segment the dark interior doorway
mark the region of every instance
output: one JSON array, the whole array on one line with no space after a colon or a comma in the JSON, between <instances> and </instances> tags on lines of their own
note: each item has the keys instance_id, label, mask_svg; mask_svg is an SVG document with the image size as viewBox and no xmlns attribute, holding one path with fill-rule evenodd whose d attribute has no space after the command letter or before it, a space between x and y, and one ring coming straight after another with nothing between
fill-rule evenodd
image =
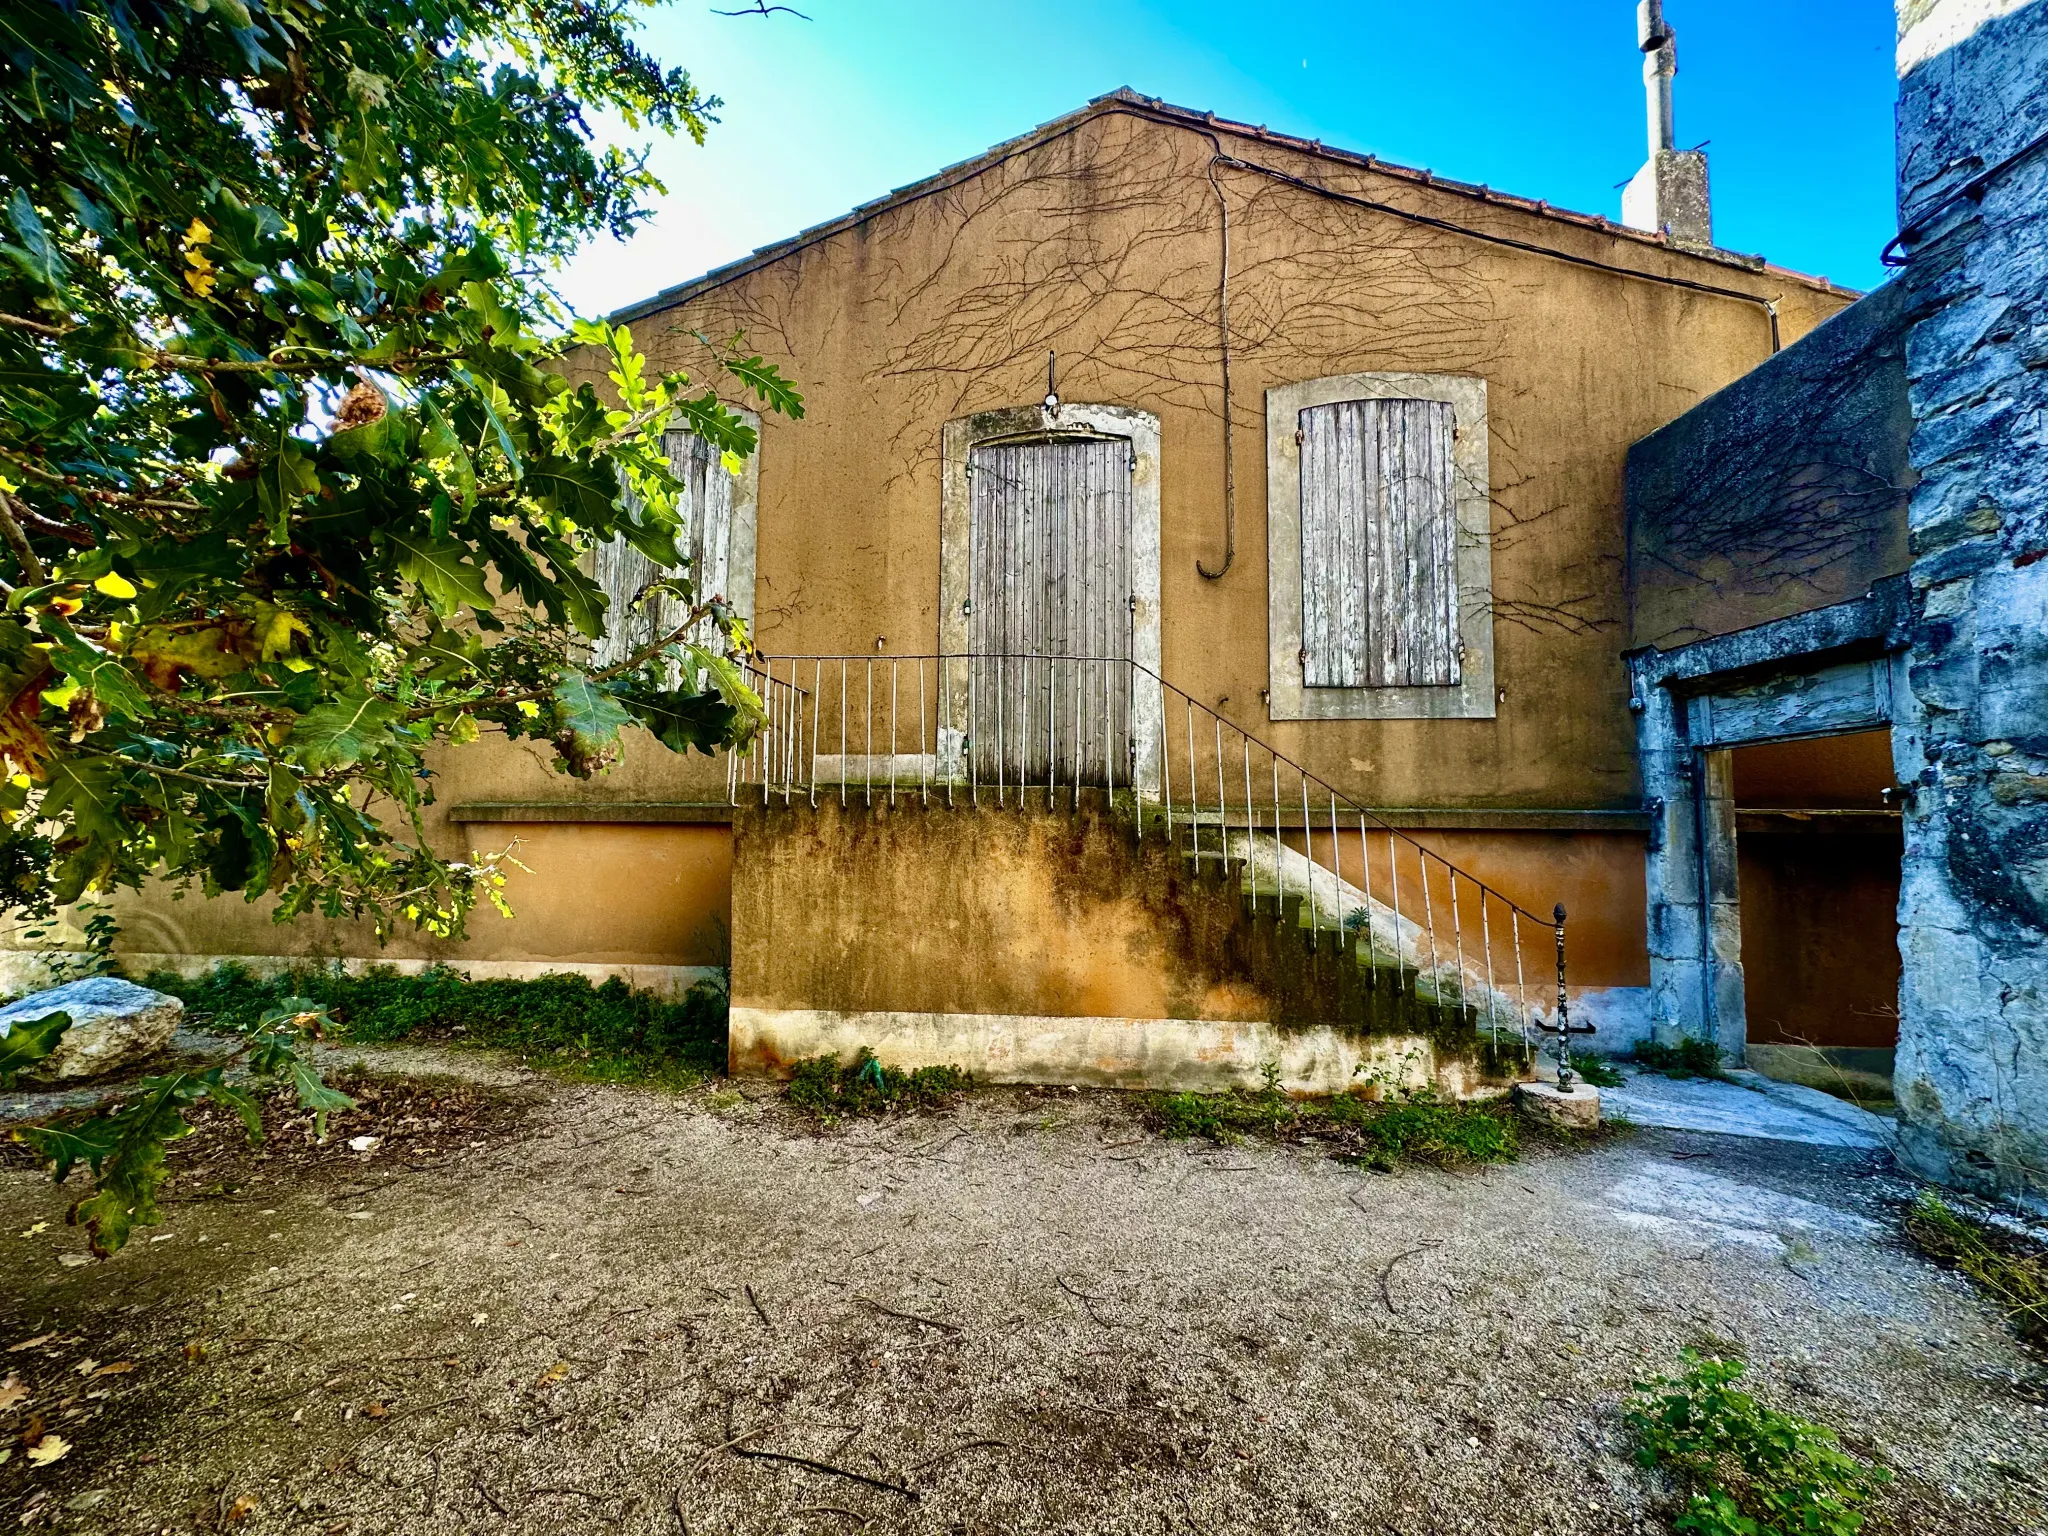
<instances>
[{"instance_id":1,"label":"dark interior doorway","mask_svg":"<svg viewBox=\"0 0 2048 1536\"><path fill-rule=\"evenodd\" d=\"M1751 1063L1757 1070L1869 1101L1889 1098L1901 967L1897 922L1902 846L1901 818L1882 793L1894 782L1889 731L1876 731L1736 748L1733 757L1745 1004Z\"/></svg>"}]
</instances>

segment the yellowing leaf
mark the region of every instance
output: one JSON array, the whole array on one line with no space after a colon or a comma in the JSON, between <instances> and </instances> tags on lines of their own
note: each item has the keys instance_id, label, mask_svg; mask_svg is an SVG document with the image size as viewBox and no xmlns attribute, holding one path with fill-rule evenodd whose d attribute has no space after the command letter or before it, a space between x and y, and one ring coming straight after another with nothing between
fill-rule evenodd
<instances>
[{"instance_id":1,"label":"yellowing leaf","mask_svg":"<svg viewBox=\"0 0 2048 1536\"><path fill-rule=\"evenodd\" d=\"M566 1379L570 1371L570 1367L567 1361L558 1361L540 1374L534 1384L536 1389L545 1389L550 1388Z\"/></svg>"},{"instance_id":2,"label":"yellowing leaf","mask_svg":"<svg viewBox=\"0 0 2048 1536\"><path fill-rule=\"evenodd\" d=\"M100 1366L94 1374L101 1377L132 1372L136 1369L136 1362L132 1360L117 1360Z\"/></svg>"},{"instance_id":3,"label":"yellowing leaf","mask_svg":"<svg viewBox=\"0 0 2048 1536\"><path fill-rule=\"evenodd\" d=\"M212 232L210 228L202 219L195 217L189 226L184 238L186 248L189 250L193 247L207 243L211 238Z\"/></svg>"},{"instance_id":4,"label":"yellowing leaf","mask_svg":"<svg viewBox=\"0 0 2048 1536\"><path fill-rule=\"evenodd\" d=\"M136 633L128 653L155 685L168 691L176 688L180 675L188 674L205 681L216 681L244 670L246 663L228 632L220 626L175 629L165 626L147 626Z\"/></svg>"},{"instance_id":5,"label":"yellowing leaf","mask_svg":"<svg viewBox=\"0 0 2048 1536\"><path fill-rule=\"evenodd\" d=\"M251 1495L245 1494L237 1497L226 1509L226 1520L230 1523L240 1523L258 1508L257 1500Z\"/></svg>"},{"instance_id":6,"label":"yellowing leaf","mask_svg":"<svg viewBox=\"0 0 2048 1536\"><path fill-rule=\"evenodd\" d=\"M94 580L93 586L102 594L123 600L134 599L138 594L136 587L117 573L110 572Z\"/></svg>"},{"instance_id":7,"label":"yellowing leaf","mask_svg":"<svg viewBox=\"0 0 2048 1536\"><path fill-rule=\"evenodd\" d=\"M267 603L256 604L255 635L262 660L273 660L293 649L293 634L311 636L310 628L298 616L283 608Z\"/></svg>"},{"instance_id":8,"label":"yellowing leaf","mask_svg":"<svg viewBox=\"0 0 2048 1536\"><path fill-rule=\"evenodd\" d=\"M47 1433L27 1449L26 1458L32 1466L46 1466L65 1456L72 1448L71 1443L54 1433Z\"/></svg>"},{"instance_id":9,"label":"yellowing leaf","mask_svg":"<svg viewBox=\"0 0 2048 1536\"><path fill-rule=\"evenodd\" d=\"M40 694L43 701L58 709L67 709L78 691L76 684L67 684L59 688L44 691Z\"/></svg>"}]
</instances>

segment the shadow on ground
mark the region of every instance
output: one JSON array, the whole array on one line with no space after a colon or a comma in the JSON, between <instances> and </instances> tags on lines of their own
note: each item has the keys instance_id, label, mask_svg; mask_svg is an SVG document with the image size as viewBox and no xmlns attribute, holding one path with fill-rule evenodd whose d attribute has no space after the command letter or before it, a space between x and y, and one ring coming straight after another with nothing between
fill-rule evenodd
<instances>
[{"instance_id":1,"label":"shadow on ground","mask_svg":"<svg viewBox=\"0 0 2048 1536\"><path fill-rule=\"evenodd\" d=\"M183 1145L170 1221L106 1265L80 1265L63 1193L18 1165L0 1174L0 1377L17 1374L0 1521L82 1532L408 1533L1177 1532L1608 1533L1662 1529L1675 1502L1632 1464L1618 1404L1688 1344L1741 1348L1773 1401L1831 1424L1898 1474L1872 1530L2007 1533L2048 1529L2048 1378L1959 1279L1916 1259L1894 1238L1897 1186L1880 1151L1648 1129L1596 1150L1456 1172L1359 1173L1308 1147L1163 1142L1145 1131L1122 1095L987 1091L950 1113L815 1132L759 1085L669 1093L561 1084L444 1051L424 1064L480 1080L393 1088L320 1144L284 1114L266 1156L240 1151L220 1127ZM49 1466L28 1468L17 1438L33 1418L72 1447Z\"/></svg>"}]
</instances>

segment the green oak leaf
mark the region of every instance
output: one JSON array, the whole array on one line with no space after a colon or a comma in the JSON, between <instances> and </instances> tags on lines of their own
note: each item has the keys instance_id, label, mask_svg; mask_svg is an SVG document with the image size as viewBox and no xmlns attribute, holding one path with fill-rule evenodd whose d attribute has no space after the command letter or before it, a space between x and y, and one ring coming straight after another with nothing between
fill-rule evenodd
<instances>
[{"instance_id":1,"label":"green oak leaf","mask_svg":"<svg viewBox=\"0 0 2048 1536\"><path fill-rule=\"evenodd\" d=\"M299 717L286 744L301 765L313 771L337 767L350 767L364 762L393 740L393 728L402 718L402 711L390 702L367 694L345 694Z\"/></svg>"},{"instance_id":2,"label":"green oak leaf","mask_svg":"<svg viewBox=\"0 0 2048 1536\"><path fill-rule=\"evenodd\" d=\"M0 1086L11 1086L19 1073L50 1055L72 1022L69 1013L58 1011L33 1020L14 1021L0 1042Z\"/></svg>"}]
</instances>

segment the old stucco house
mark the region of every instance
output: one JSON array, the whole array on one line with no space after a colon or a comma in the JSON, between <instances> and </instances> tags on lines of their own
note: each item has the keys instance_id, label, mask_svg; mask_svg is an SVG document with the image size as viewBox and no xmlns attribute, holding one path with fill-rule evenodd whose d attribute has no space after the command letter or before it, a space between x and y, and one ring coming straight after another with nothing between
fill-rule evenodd
<instances>
[{"instance_id":1,"label":"old stucco house","mask_svg":"<svg viewBox=\"0 0 2048 1536\"><path fill-rule=\"evenodd\" d=\"M1628 200L1637 229L1118 91L971 160L622 312L656 363L702 370L700 336L739 333L805 385L806 419L771 422L741 478L673 449L694 479L699 574L752 618L772 728L743 763L682 760L644 744L604 779L572 784L516 745L480 743L440 762L434 830L456 850L522 838L513 923L485 919L456 959L483 975L575 967L672 987L730 962L736 1066L858 1041L1010 1075L1213 1082L1282 1058L1291 1083L1343 1087L1358 1067L1462 1082L1504 1066L1446 1046L1445 1018L1493 1043L1555 1013L1554 906L1568 907L1569 997L1609 1049L1647 1033L1654 1017L1643 869L1649 839L1624 651L1632 640L1625 477L1629 448L1841 310L1855 295L1711 245L1703 161L1669 148L1667 36L1645 30L1653 151ZM267 923L261 907L190 901L123 912L132 957L369 953L358 934ZM599 556L625 631L643 572L611 551Z\"/></svg>"},{"instance_id":2,"label":"old stucco house","mask_svg":"<svg viewBox=\"0 0 2048 1536\"><path fill-rule=\"evenodd\" d=\"M1650 148L1617 224L1118 91L987 153L622 311L658 364L703 370L699 334L740 334L805 384L806 419L768 422L755 459L729 477L679 431L698 579L751 619L770 727L741 760L679 759L642 740L607 777L574 783L519 745L488 740L442 755L428 828L450 853L520 841L513 922L485 919L459 951L310 922L273 926L262 903L121 900L127 963L456 962L480 976L572 970L675 991L729 970L735 1069L855 1044L1017 1079L1201 1085L1250 1080L1272 1060L1295 1088L1432 1080L1454 1093L1521 1074L1561 995L1601 1049L1694 1035L1775 1074L1897 1090L1904 1157L1931 1177L2048 1199L2048 560L2048 368L2048 0L1900 0L1899 276L1868 298L1714 247L1704 156L1674 147L1671 32L1650 0L1639 8ZM599 550L620 646L662 618L634 605L648 572L628 550Z\"/></svg>"}]
</instances>

